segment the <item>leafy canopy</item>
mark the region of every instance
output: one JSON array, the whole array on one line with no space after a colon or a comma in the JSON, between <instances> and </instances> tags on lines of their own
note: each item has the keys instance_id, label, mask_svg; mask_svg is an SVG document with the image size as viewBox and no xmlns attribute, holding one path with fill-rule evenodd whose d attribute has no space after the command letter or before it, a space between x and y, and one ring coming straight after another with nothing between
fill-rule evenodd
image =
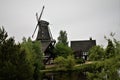
<instances>
[{"instance_id":1,"label":"leafy canopy","mask_svg":"<svg viewBox=\"0 0 120 80\"><path fill-rule=\"evenodd\" d=\"M105 52L103 48L104 47L102 47L98 45L99 46L95 46L90 49L88 53L90 54L88 56L89 60L95 61L104 60Z\"/></svg>"},{"instance_id":2,"label":"leafy canopy","mask_svg":"<svg viewBox=\"0 0 120 80\"><path fill-rule=\"evenodd\" d=\"M66 31L61 30L59 34L58 41L58 43L61 43L65 45L68 45L68 40L67 42L68 38L67 40L67 35Z\"/></svg>"},{"instance_id":3,"label":"leafy canopy","mask_svg":"<svg viewBox=\"0 0 120 80\"><path fill-rule=\"evenodd\" d=\"M29 61L26 60L26 54L25 50L21 50L21 48L20 44L16 45L18 44L15 44L15 42L14 38L8 38L7 40L7 32L5 32L4 28L0 28L0 80L33 80L33 76L32 78L34 71L33 73L33 68L31 64L27 62Z\"/></svg>"},{"instance_id":4,"label":"leafy canopy","mask_svg":"<svg viewBox=\"0 0 120 80\"><path fill-rule=\"evenodd\" d=\"M67 56L72 54L73 53L72 49L68 46L67 35L66 31L62 31L61 29L60 34L58 38L58 42L55 47L54 52L56 56L60 56L67 57Z\"/></svg>"}]
</instances>

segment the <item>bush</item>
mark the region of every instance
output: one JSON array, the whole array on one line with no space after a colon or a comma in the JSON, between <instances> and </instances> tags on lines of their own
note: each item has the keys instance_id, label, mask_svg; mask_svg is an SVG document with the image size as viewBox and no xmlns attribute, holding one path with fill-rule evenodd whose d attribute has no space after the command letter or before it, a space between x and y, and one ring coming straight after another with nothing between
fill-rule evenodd
<instances>
[{"instance_id":1,"label":"bush","mask_svg":"<svg viewBox=\"0 0 120 80\"><path fill-rule=\"evenodd\" d=\"M65 68L67 64L67 62L65 58L61 56L60 56L58 57L54 60L54 64L55 63L57 69L65 69Z\"/></svg>"},{"instance_id":2,"label":"bush","mask_svg":"<svg viewBox=\"0 0 120 80\"><path fill-rule=\"evenodd\" d=\"M76 59L76 63L79 64L85 63L85 60L82 58L78 58L80 59Z\"/></svg>"},{"instance_id":3,"label":"bush","mask_svg":"<svg viewBox=\"0 0 120 80\"><path fill-rule=\"evenodd\" d=\"M104 49L100 46L96 46L92 47L89 51L89 55L88 56L89 60L95 61L104 60L105 54L105 53Z\"/></svg>"},{"instance_id":4,"label":"bush","mask_svg":"<svg viewBox=\"0 0 120 80\"><path fill-rule=\"evenodd\" d=\"M57 57L54 61L56 65L56 68L59 69L72 69L75 65L75 60L73 56L70 55L66 58L65 58L61 56Z\"/></svg>"},{"instance_id":5,"label":"bush","mask_svg":"<svg viewBox=\"0 0 120 80\"><path fill-rule=\"evenodd\" d=\"M75 65L75 61L74 56L70 55L69 55L66 60L67 62L66 68L69 69L73 69L73 68Z\"/></svg>"},{"instance_id":6,"label":"bush","mask_svg":"<svg viewBox=\"0 0 120 80\"><path fill-rule=\"evenodd\" d=\"M55 47L54 52L56 56L62 56L66 58L67 58L67 56L72 54L73 52L71 48L67 46L62 43L57 43Z\"/></svg>"}]
</instances>

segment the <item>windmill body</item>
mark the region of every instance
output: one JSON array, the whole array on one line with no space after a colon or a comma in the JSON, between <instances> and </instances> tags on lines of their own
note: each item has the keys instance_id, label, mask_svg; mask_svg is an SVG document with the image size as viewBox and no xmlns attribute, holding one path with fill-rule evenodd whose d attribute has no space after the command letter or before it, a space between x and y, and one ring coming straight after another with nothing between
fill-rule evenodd
<instances>
[{"instance_id":1,"label":"windmill body","mask_svg":"<svg viewBox=\"0 0 120 80\"><path fill-rule=\"evenodd\" d=\"M32 36L33 37L35 33L37 28L38 28L38 33L36 39L36 40L41 42L42 50L44 53L44 64L49 63L47 62L51 62L49 61L54 58L54 53L53 52L54 46L56 41L52 38L52 35L49 28L49 22L48 22L44 20L40 20L44 9L44 5L41 12L39 19L38 16L37 12L36 15L36 16L38 23L36 26L35 30Z\"/></svg>"},{"instance_id":2,"label":"windmill body","mask_svg":"<svg viewBox=\"0 0 120 80\"><path fill-rule=\"evenodd\" d=\"M51 36L50 36L48 27L49 23L46 21L42 20L38 22L38 24L39 28L36 40L42 40L40 41L45 40L51 40Z\"/></svg>"},{"instance_id":3,"label":"windmill body","mask_svg":"<svg viewBox=\"0 0 120 80\"><path fill-rule=\"evenodd\" d=\"M55 43L55 39L54 41L51 35L51 33L49 27L49 22L42 20L38 22L38 26L39 26L38 32L36 40L40 40L42 45L42 49L45 54L49 54L46 50L51 46L49 45ZM55 45L50 45L53 46Z\"/></svg>"}]
</instances>

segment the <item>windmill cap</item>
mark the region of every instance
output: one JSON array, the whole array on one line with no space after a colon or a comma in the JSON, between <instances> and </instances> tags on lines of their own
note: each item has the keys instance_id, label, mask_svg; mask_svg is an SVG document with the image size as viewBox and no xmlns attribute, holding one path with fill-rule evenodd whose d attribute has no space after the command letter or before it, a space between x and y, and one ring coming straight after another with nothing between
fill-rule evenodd
<instances>
[{"instance_id":1,"label":"windmill cap","mask_svg":"<svg viewBox=\"0 0 120 80\"><path fill-rule=\"evenodd\" d=\"M44 20L40 20L40 24L44 24L49 25L49 22L48 22Z\"/></svg>"}]
</instances>

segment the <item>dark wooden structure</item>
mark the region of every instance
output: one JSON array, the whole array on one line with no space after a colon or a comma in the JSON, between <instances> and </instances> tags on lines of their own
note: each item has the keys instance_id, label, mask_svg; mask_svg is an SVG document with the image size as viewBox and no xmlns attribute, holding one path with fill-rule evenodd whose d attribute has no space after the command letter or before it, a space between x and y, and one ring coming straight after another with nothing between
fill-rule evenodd
<instances>
[{"instance_id":1,"label":"dark wooden structure","mask_svg":"<svg viewBox=\"0 0 120 80\"><path fill-rule=\"evenodd\" d=\"M44 64L48 64L46 63L50 64L48 63L51 59L55 58L54 57L53 51L55 43L56 42L52 37L49 27L48 28L49 23L46 21L41 20L38 25L39 25L39 29L36 40L40 40L41 41L42 49L43 53L44 51Z\"/></svg>"},{"instance_id":2,"label":"dark wooden structure","mask_svg":"<svg viewBox=\"0 0 120 80\"><path fill-rule=\"evenodd\" d=\"M43 5L42 11L39 18L38 17L37 13L36 15L38 23L32 36L34 36L35 30L36 32L36 28L39 27L37 36L36 40L41 41L42 50L44 53L44 64L47 64L50 60L54 58L54 56L53 52L54 46L56 41L52 38L52 35L49 28L49 22L48 22L44 20L40 20L44 9L44 7Z\"/></svg>"},{"instance_id":3,"label":"dark wooden structure","mask_svg":"<svg viewBox=\"0 0 120 80\"><path fill-rule=\"evenodd\" d=\"M87 60L88 53L89 49L96 45L96 40L95 40L89 39L91 40L87 40L75 41L71 41L71 48L73 49L75 56L75 58L84 58L82 59Z\"/></svg>"}]
</instances>

